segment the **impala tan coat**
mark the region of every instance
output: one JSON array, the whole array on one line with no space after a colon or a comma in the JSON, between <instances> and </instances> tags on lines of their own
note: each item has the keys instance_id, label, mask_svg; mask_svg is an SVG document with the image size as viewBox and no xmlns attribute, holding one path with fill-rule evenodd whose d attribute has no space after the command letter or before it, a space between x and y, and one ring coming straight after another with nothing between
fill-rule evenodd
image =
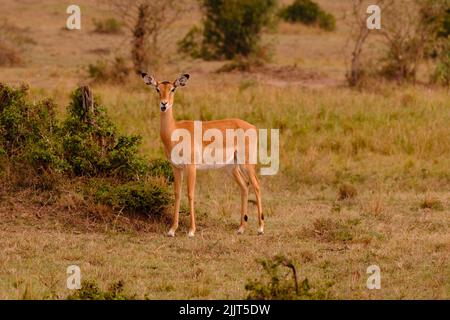
<instances>
[{"instance_id":1,"label":"impala tan coat","mask_svg":"<svg viewBox=\"0 0 450 320\"><path fill-rule=\"evenodd\" d=\"M159 94L160 102L160 134L164 147L165 153L169 160L172 164L174 176L174 187L175 201L172 225L167 235L173 237L178 226L181 191L181 183L185 174L187 181L188 198L190 209L190 227L188 235L192 238L196 232L194 202L194 195L197 169L209 169L216 168L216 166L208 166L197 164L193 161L182 165L174 163L171 158L172 150L176 143L171 138L175 130L180 129L186 129L194 138L194 121L189 121L185 120L176 122L173 117L173 107L175 90L180 86L184 86L189 78L189 74L184 74L173 82L165 81L160 82L156 81L154 77L145 73L141 73L142 77L146 84L155 88ZM249 148L248 143L246 140L245 157L245 162L241 164L237 164L235 159L224 159L224 163L230 170L241 191L241 213L240 226L238 230L238 235L244 232L247 220L249 184L252 185L255 193L258 213L258 219L259 223L258 234L264 234L264 217L262 211L261 199L259 182L257 178L255 164L249 162ZM226 136L226 129L242 129L245 131L249 129L257 130L255 126L241 119L226 119L222 120L206 121L202 122L202 127L203 131L210 129L218 129L223 135L223 148L227 145ZM194 141L192 137L191 144L191 150L195 150ZM211 142L206 141L202 141L203 148ZM194 159L193 154L190 159ZM223 152L224 156L227 152Z\"/></svg>"}]
</instances>

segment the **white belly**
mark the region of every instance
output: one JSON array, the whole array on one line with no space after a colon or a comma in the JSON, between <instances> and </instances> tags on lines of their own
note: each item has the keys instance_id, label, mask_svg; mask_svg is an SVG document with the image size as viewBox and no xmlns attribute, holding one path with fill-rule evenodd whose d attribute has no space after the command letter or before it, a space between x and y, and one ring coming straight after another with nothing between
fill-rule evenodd
<instances>
[{"instance_id":1,"label":"white belly","mask_svg":"<svg viewBox=\"0 0 450 320\"><path fill-rule=\"evenodd\" d=\"M197 170L203 170L218 169L222 168L235 165L234 153L230 155L226 161L217 163L213 162L212 163L208 162L203 159L202 163L199 163L195 164ZM176 164L171 161L172 165L173 165L177 168L181 169L190 164L191 163L178 163Z\"/></svg>"},{"instance_id":2,"label":"white belly","mask_svg":"<svg viewBox=\"0 0 450 320\"><path fill-rule=\"evenodd\" d=\"M219 169L224 167L232 165L233 164L197 164L195 169L202 170Z\"/></svg>"}]
</instances>

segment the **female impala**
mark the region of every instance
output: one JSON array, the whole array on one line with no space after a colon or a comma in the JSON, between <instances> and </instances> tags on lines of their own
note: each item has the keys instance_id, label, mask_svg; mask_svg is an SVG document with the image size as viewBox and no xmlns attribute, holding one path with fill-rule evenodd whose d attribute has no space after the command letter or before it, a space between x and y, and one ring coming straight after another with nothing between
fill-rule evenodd
<instances>
[{"instance_id":1,"label":"female impala","mask_svg":"<svg viewBox=\"0 0 450 320\"><path fill-rule=\"evenodd\" d=\"M243 234L247 220L249 184L252 184L256 197L259 225L258 234L264 234L264 226L259 183L256 174L255 164L249 160L249 150L247 140L246 145L244 161L236 162L236 146L231 152L231 159L225 155L224 160L221 165L213 164L200 164L195 161L190 161L182 163L175 161L172 155L176 144L174 137L176 133L182 131L190 133L190 137L195 136L196 124L200 122L192 121L183 121L175 122L172 114L175 90L180 86L184 86L189 78L189 74L184 74L173 82L165 81L159 82L152 76L145 73L141 73L143 79L146 84L155 88L159 94L160 100L160 134L164 147L165 153L172 165L174 176L174 184L175 202L172 225L167 235L173 237L178 226L181 190L181 185L184 173L187 177L187 186L190 211L190 229L188 234L191 238L195 235L194 193L197 169L205 169L216 168L225 166L229 168L241 191L241 216L238 234ZM225 137L222 144L219 148L220 154L230 154L226 148L228 140L237 138L226 134L231 130L252 130L256 132L256 127L240 119L225 119L223 120L201 122L201 126L204 131L210 129L220 133ZM195 138L189 141L191 150L190 159L195 158L194 151L199 149ZM201 147L206 147L210 142L200 141ZM234 146L234 141L230 144Z\"/></svg>"}]
</instances>

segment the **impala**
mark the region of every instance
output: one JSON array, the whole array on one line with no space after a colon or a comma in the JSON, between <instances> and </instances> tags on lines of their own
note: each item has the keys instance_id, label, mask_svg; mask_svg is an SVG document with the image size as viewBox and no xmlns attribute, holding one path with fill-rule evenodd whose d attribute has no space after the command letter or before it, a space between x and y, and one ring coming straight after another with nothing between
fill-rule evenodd
<instances>
[{"instance_id":1,"label":"impala","mask_svg":"<svg viewBox=\"0 0 450 320\"><path fill-rule=\"evenodd\" d=\"M173 158L173 151L178 142L173 138L180 132L187 132L194 136L198 121L175 121L173 115L174 94L177 88L185 85L189 78L189 74L183 74L173 82L167 81L158 82L153 76L146 73L140 73L146 84L156 89L159 95L160 119L160 134L164 147L165 154L172 165L174 177L174 187L175 201L172 225L167 235L173 237L178 227L181 191L181 186L184 174L186 176L188 197L190 212L190 227L188 236L193 237L196 230L194 204L194 194L197 170L210 169L222 167L227 167L240 188L241 194L241 212L238 234L243 234L247 221L249 185L252 185L256 198L259 225L258 234L264 234L264 218L262 208L259 182L256 174L256 167L254 162L250 160L252 151L247 140L245 142L245 151L242 161L237 161L238 147L231 139L235 140L236 136L228 135L230 130L256 131L256 127L241 119L229 119L201 122L202 130L210 130L221 133L224 138L221 145L215 151L224 156L220 163L198 163L194 160L181 163ZM191 153L189 159L196 159L195 150L209 145L212 141L199 141L195 139L188 140ZM229 145L234 146L231 150L226 149Z\"/></svg>"}]
</instances>

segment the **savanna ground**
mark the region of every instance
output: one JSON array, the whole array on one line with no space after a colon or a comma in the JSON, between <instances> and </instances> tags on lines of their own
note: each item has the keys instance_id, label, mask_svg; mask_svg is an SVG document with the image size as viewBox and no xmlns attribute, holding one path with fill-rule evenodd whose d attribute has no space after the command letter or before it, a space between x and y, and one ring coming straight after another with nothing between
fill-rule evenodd
<instances>
[{"instance_id":1,"label":"savanna ground","mask_svg":"<svg viewBox=\"0 0 450 320\"><path fill-rule=\"evenodd\" d=\"M301 279L308 278L313 288L334 299L448 299L450 295L450 191L450 96L447 88L385 84L361 91L346 88L344 81L345 66L342 51L345 45L347 26L338 19L338 31L330 33L311 28L281 24L277 32L265 35L265 40L274 42L274 58L267 70L253 73L218 74L214 72L222 63L195 61L171 54L156 77L171 79L181 72L189 72L192 76L187 86L177 92L174 113L177 119L219 119L225 117L239 117L264 128L280 128L280 170L277 176L261 176L266 232L264 236L256 236L256 208L251 205L248 229L244 235L237 236L240 196L234 181L223 172L199 172L196 189L197 233L193 239L187 237L188 217L186 212L181 214L180 228L175 238L166 238L169 218L162 221L132 220L115 224L115 218L103 218L98 207L94 216L89 209L81 210L83 199L71 190L55 196L26 189L13 194L0 190L0 298L65 298L70 292L66 287L66 267L74 264L80 266L83 279L95 279L103 288L120 279L124 280L126 291L149 299L240 299L246 297L245 285L248 279L265 276L257 260L281 254L294 260ZM98 59L98 52L117 50L123 43L121 36L92 33L92 18L106 15L91 1L78 1L82 8L82 31L64 31L66 5L56 1L8 1L2 1L0 15L24 29L33 43L28 45L23 66L0 69L0 81L10 84L30 83L33 97L51 96L62 106L67 104L70 92L86 77L86 65ZM155 93L137 79L125 85L96 84L91 87L102 99L113 119L122 131L143 135L142 153L154 158L164 156L159 138L159 112ZM374 264L381 268L381 290L368 290L366 268ZM198 17L194 14L172 25L174 36L182 36ZM345 1L317 1L339 18L346 5Z\"/></svg>"}]
</instances>

